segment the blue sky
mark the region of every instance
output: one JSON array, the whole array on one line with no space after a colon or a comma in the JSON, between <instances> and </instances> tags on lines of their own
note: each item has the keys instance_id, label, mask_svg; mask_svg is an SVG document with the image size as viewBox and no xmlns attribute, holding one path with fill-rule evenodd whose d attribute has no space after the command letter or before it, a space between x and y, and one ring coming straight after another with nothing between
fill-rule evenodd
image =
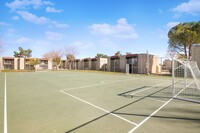
<instances>
[{"instance_id":1,"label":"blue sky","mask_svg":"<svg viewBox=\"0 0 200 133\"><path fill-rule=\"evenodd\" d=\"M17 51L19 46L25 49L31 48L33 57L42 57L43 54L53 49L65 49L69 47L77 47L78 53L77 58L95 57L96 53L102 53L110 56L119 50L123 55L127 52L136 53L144 53L148 50L152 54L160 56L166 56L168 43L167 33L170 28L181 22L200 21L200 0L58 0L0 0L0 38L3 43L4 52L0 56L13 56L13 51Z\"/></svg>"}]
</instances>

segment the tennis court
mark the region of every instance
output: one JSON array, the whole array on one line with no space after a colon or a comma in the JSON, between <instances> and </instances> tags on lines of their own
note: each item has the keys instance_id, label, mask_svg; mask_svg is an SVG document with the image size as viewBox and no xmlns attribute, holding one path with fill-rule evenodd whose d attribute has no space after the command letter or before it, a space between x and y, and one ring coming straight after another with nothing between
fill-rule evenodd
<instances>
[{"instance_id":1,"label":"tennis court","mask_svg":"<svg viewBox=\"0 0 200 133\"><path fill-rule=\"evenodd\" d=\"M6 127L8 132L9 133L63 133L67 132L82 133L87 133L91 132L100 133L128 133L126 132L143 133L195 133L200 132L200 104L173 99L171 99L172 94L171 87L171 78L169 77L137 75L128 75L112 73L94 72L66 71L61 72L54 72L4 73L0 73L0 132L4 133ZM5 97L4 90L6 90L7 95L6 99L7 111L7 116L4 112ZM5 125L7 119L7 127Z\"/></svg>"}]
</instances>

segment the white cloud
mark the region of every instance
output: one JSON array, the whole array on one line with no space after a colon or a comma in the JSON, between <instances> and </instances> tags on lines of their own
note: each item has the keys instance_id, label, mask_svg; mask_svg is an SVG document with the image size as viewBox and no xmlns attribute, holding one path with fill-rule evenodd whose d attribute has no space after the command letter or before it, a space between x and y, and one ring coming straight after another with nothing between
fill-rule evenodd
<instances>
[{"instance_id":1,"label":"white cloud","mask_svg":"<svg viewBox=\"0 0 200 133\"><path fill-rule=\"evenodd\" d=\"M19 20L19 16L14 16L10 18L14 19L12 20Z\"/></svg>"},{"instance_id":2,"label":"white cloud","mask_svg":"<svg viewBox=\"0 0 200 133\"><path fill-rule=\"evenodd\" d=\"M18 38L16 42L22 44L27 43L31 41L31 39L24 37L20 37L22 38Z\"/></svg>"},{"instance_id":3,"label":"white cloud","mask_svg":"<svg viewBox=\"0 0 200 133\"><path fill-rule=\"evenodd\" d=\"M18 14L24 19L27 21L37 24L45 24L49 23L49 19L45 17L39 17L29 12L25 11L18 11L17 14Z\"/></svg>"},{"instance_id":4,"label":"white cloud","mask_svg":"<svg viewBox=\"0 0 200 133\"><path fill-rule=\"evenodd\" d=\"M32 8L37 9L42 6L52 6L55 4L50 1L36 0L14 0L13 2L7 3L6 4L7 8L8 7L18 15L14 15L16 16L10 17L14 20L18 20L20 17L25 20L32 23L37 24L49 24L49 27L52 28L67 28L70 26L64 23L60 23L56 21L52 20L49 19L49 18L42 16L38 16L34 14L27 11L30 7L34 7ZM53 7L47 7L46 10L48 12L54 12L59 13L64 11L62 10L58 10ZM4 25L5 26L7 24L0 23L0 25Z\"/></svg>"},{"instance_id":5,"label":"white cloud","mask_svg":"<svg viewBox=\"0 0 200 133\"><path fill-rule=\"evenodd\" d=\"M56 22L57 21L51 21L51 23L49 27L50 28L68 28L70 26L68 24Z\"/></svg>"},{"instance_id":6,"label":"white cloud","mask_svg":"<svg viewBox=\"0 0 200 133\"><path fill-rule=\"evenodd\" d=\"M70 26L64 23L60 23L56 21L53 21L45 17L41 16L42 17L36 16L37 15L31 13L27 11L17 11L17 14L21 16L21 18L22 18L27 21L35 24L49 24L49 28L67 28Z\"/></svg>"},{"instance_id":7,"label":"white cloud","mask_svg":"<svg viewBox=\"0 0 200 133\"><path fill-rule=\"evenodd\" d=\"M55 7L46 7L46 12L51 13L59 13L63 12L63 10L59 10L54 8Z\"/></svg>"},{"instance_id":8,"label":"white cloud","mask_svg":"<svg viewBox=\"0 0 200 133\"><path fill-rule=\"evenodd\" d=\"M6 4L7 8L8 7L13 11L17 10L18 9L27 9L31 7L35 8L33 9L37 9L39 8L43 5L53 5L53 3L49 1L37 0L14 0L13 2L7 3Z\"/></svg>"},{"instance_id":9,"label":"white cloud","mask_svg":"<svg viewBox=\"0 0 200 133\"><path fill-rule=\"evenodd\" d=\"M55 22L54 27L59 28L68 28L69 26L69 25L61 23L56 23Z\"/></svg>"},{"instance_id":10,"label":"white cloud","mask_svg":"<svg viewBox=\"0 0 200 133\"><path fill-rule=\"evenodd\" d=\"M117 24L115 25L105 24L107 23L99 24L94 24L88 27L91 29L91 33L97 35L101 35L110 36L118 38L129 39L133 39L138 37L138 35L135 31L135 29L133 25L129 24L125 18L119 18L121 19L117 20Z\"/></svg>"},{"instance_id":11,"label":"white cloud","mask_svg":"<svg viewBox=\"0 0 200 133\"><path fill-rule=\"evenodd\" d=\"M45 5L49 5L53 6L55 4L50 1L43 1L44 6Z\"/></svg>"},{"instance_id":12,"label":"white cloud","mask_svg":"<svg viewBox=\"0 0 200 133\"><path fill-rule=\"evenodd\" d=\"M30 2L26 0L15 0L15 1L8 3L6 3L6 6L10 8L11 10L22 9L26 8L26 6L30 5Z\"/></svg>"},{"instance_id":13,"label":"white cloud","mask_svg":"<svg viewBox=\"0 0 200 133\"><path fill-rule=\"evenodd\" d=\"M168 30L175 26L179 24L181 22L170 22L166 24L166 27Z\"/></svg>"},{"instance_id":14,"label":"white cloud","mask_svg":"<svg viewBox=\"0 0 200 133\"><path fill-rule=\"evenodd\" d=\"M172 10L173 12L180 13L186 13L194 15L198 15L196 14L200 13L200 0L190 0L187 2L185 2L178 5L174 8ZM181 15L175 14L175 17L177 17Z\"/></svg>"},{"instance_id":15,"label":"white cloud","mask_svg":"<svg viewBox=\"0 0 200 133\"><path fill-rule=\"evenodd\" d=\"M48 31L46 31L45 34L46 35L46 39L54 41L62 40L64 36L64 34L56 32Z\"/></svg>"},{"instance_id":16,"label":"white cloud","mask_svg":"<svg viewBox=\"0 0 200 133\"><path fill-rule=\"evenodd\" d=\"M10 24L5 22L0 22L0 26L10 26Z\"/></svg>"}]
</instances>

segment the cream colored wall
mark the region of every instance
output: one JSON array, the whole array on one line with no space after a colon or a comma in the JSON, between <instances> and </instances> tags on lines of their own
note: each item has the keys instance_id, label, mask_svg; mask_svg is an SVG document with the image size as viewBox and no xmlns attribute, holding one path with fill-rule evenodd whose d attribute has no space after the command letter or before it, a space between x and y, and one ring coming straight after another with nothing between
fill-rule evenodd
<instances>
[{"instance_id":1,"label":"cream colored wall","mask_svg":"<svg viewBox=\"0 0 200 133\"><path fill-rule=\"evenodd\" d=\"M160 72L159 57L154 55L150 55L149 53L149 73L158 73ZM147 62L147 54L139 54L138 57L138 73L145 74L147 73L147 66L146 68Z\"/></svg>"},{"instance_id":2,"label":"cream colored wall","mask_svg":"<svg viewBox=\"0 0 200 133\"><path fill-rule=\"evenodd\" d=\"M48 60L48 69L51 70L52 70L53 66L52 68L52 60Z\"/></svg>"},{"instance_id":3,"label":"cream colored wall","mask_svg":"<svg viewBox=\"0 0 200 133\"><path fill-rule=\"evenodd\" d=\"M18 70L18 65L21 65L19 64L18 63L18 59L20 58L14 58L14 70ZM23 65L24 67L24 64Z\"/></svg>"},{"instance_id":4,"label":"cream colored wall","mask_svg":"<svg viewBox=\"0 0 200 133\"><path fill-rule=\"evenodd\" d=\"M150 64L149 71L151 73L157 73L160 69L159 62L159 58L157 56L149 55L149 60ZM138 73L142 73L145 74L146 72L146 68L147 54L138 54ZM98 58L97 61L97 70L100 70L104 64L107 64L107 71L110 71L111 69L111 63L110 65L111 58ZM24 69L24 58L19 58L14 58L14 69L17 70L18 68L18 59L19 59L19 69L22 70ZM126 70L126 56L124 55L120 57L120 68L121 72L125 72ZM195 53L193 49L193 58L191 59L198 59L199 63L198 65L200 66L200 58L197 57L200 57L200 52L197 52L199 50L200 51L200 47L198 47L198 50L195 49ZM79 64L78 67L79 70L83 70L84 68L84 62L85 61L81 60L77 63ZM48 64L48 69L52 69L52 63L49 59ZM0 64L3 68L3 58L0 58ZM89 60L89 71L91 68L91 60Z\"/></svg>"},{"instance_id":5,"label":"cream colored wall","mask_svg":"<svg viewBox=\"0 0 200 133\"><path fill-rule=\"evenodd\" d=\"M19 58L20 62L19 60L20 65L19 63L19 68L20 70L24 70L24 58Z\"/></svg>"},{"instance_id":6,"label":"cream colored wall","mask_svg":"<svg viewBox=\"0 0 200 133\"><path fill-rule=\"evenodd\" d=\"M108 63L108 59L106 58L97 58L97 70L104 69L102 67L106 64Z\"/></svg>"},{"instance_id":7,"label":"cream colored wall","mask_svg":"<svg viewBox=\"0 0 200 133\"><path fill-rule=\"evenodd\" d=\"M4 69L3 66L3 59L4 58L0 57L0 71Z\"/></svg>"},{"instance_id":8,"label":"cream colored wall","mask_svg":"<svg viewBox=\"0 0 200 133\"><path fill-rule=\"evenodd\" d=\"M161 68L160 70L159 59L159 57L157 56L153 56L152 65L151 73L155 73L153 74L158 73L160 73Z\"/></svg>"},{"instance_id":9,"label":"cream colored wall","mask_svg":"<svg viewBox=\"0 0 200 133\"><path fill-rule=\"evenodd\" d=\"M192 54L191 52L192 57L192 61L196 61L199 68L200 68L200 46L193 46L192 49Z\"/></svg>"}]
</instances>

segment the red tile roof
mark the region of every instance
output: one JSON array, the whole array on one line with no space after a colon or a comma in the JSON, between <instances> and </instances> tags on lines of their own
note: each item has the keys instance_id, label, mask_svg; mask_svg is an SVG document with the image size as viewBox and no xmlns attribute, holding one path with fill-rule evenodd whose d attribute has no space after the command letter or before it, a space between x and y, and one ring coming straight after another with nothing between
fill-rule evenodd
<instances>
[{"instance_id":1,"label":"red tile roof","mask_svg":"<svg viewBox=\"0 0 200 133\"><path fill-rule=\"evenodd\" d=\"M14 57L3 57L3 59L14 59Z\"/></svg>"},{"instance_id":2,"label":"red tile roof","mask_svg":"<svg viewBox=\"0 0 200 133\"><path fill-rule=\"evenodd\" d=\"M119 59L119 56L111 56L111 59Z\"/></svg>"},{"instance_id":3,"label":"red tile roof","mask_svg":"<svg viewBox=\"0 0 200 133\"><path fill-rule=\"evenodd\" d=\"M40 58L40 60L48 61L47 60L49 59L45 58Z\"/></svg>"},{"instance_id":4,"label":"red tile roof","mask_svg":"<svg viewBox=\"0 0 200 133\"><path fill-rule=\"evenodd\" d=\"M97 58L92 58L91 61L97 61Z\"/></svg>"},{"instance_id":5,"label":"red tile roof","mask_svg":"<svg viewBox=\"0 0 200 133\"><path fill-rule=\"evenodd\" d=\"M138 56L138 54L128 54L127 53L126 58L133 58Z\"/></svg>"},{"instance_id":6,"label":"red tile roof","mask_svg":"<svg viewBox=\"0 0 200 133\"><path fill-rule=\"evenodd\" d=\"M84 61L89 61L90 58L86 58L84 59L82 60Z\"/></svg>"}]
</instances>

